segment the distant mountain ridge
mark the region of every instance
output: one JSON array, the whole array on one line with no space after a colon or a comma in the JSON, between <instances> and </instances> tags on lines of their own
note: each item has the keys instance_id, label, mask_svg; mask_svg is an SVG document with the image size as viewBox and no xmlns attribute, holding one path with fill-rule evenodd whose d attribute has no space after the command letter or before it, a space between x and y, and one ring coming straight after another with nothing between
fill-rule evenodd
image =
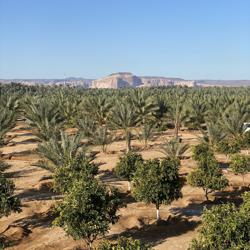
<instances>
[{"instance_id":1,"label":"distant mountain ridge","mask_svg":"<svg viewBox=\"0 0 250 250\"><path fill-rule=\"evenodd\" d=\"M184 86L193 87L198 86L202 87L217 86L250 86L250 80L186 80L182 78L165 77L155 76L138 76L133 74L129 72L116 72L118 73L113 73L105 77L98 79L88 79L80 77L70 77L62 79L0 79L0 83L5 83L7 84L13 82L29 85L41 84L48 85L59 85L76 86L80 86L86 88L113 88L113 89L129 87L135 88L140 87L146 87L169 86Z\"/></svg>"}]
</instances>

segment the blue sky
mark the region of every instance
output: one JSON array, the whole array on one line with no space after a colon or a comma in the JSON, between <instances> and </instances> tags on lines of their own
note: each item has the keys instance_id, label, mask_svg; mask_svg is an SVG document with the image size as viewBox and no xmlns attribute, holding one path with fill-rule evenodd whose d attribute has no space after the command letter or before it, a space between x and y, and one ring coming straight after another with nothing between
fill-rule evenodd
<instances>
[{"instance_id":1,"label":"blue sky","mask_svg":"<svg viewBox=\"0 0 250 250\"><path fill-rule=\"evenodd\" d=\"M89 78L98 78L117 71L129 71L139 75L151 75L175 77L182 77L188 79L250 79L250 0L245 0L0 0L0 78L62 78L66 76L79 76Z\"/></svg>"}]
</instances>

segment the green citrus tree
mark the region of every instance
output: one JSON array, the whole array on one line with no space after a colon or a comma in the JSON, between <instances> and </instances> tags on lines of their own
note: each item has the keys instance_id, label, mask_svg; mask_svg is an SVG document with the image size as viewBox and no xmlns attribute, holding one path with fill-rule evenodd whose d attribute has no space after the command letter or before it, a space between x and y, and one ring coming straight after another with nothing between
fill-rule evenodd
<instances>
[{"instance_id":1,"label":"green citrus tree","mask_svg":"<svg viewBox=\"0 0 250 250\"><path fill-rule=\"evenodd\" d=\"M136 250L148 250L153 249L139 240L135 240L132 238L130 238L120 237L116 243L112 243L108 241L105 241L101 243L98 247L98 250Z\"/></svg>"},{"instance_id":2,"label":"green citrus tree","mask_svg":"<svg viewBox=\"0 0 250 250\"><path fill-rule=\"evenodd\" d=\"M152 203L156 206L157 214L157 220L161 219L160 218L159 209L162 204L170 204L174 200L178 199L182 196L181 191L182 183L179 176L178 171L179 166L180 162L175 158L166 158L161 161L157 160L149 160L138 164L133 180L134 187L133 192L134 197L139 201L142 201L148 204Z\"/></svg>"},{"instance_id":3,"label":"green citrus tree","mask_svg":"<svg viewBox=\"0 0 250 250\"><path fill-rule=\"evenodd\" d=\"M5 175L1 173L0 174L0 218L5 217L3 216L8 216L12 213L10 212L21 212L20 204L20 200L14 195L14 192L15 186L12 180L7 179ZM4 248L5 243L0 234L0 249Z\"/></svg>"},{"instance_id":4,"label":"green citrus tree","mask_svg":"<svg viewBox=\"0 0 250 250\"><path fill-rule=\"evenodd\" d=\"M235 174L240 174L242 177L243 183L243 187L245 184L245 176L249 171L250 173L250 158L246 156L238 154L236 154L232 156L231 160L230 167Z\"/></svg>"},{"instance_id":5,"label":"green citrus tree","mask_svg":"<svg viewBox=\"0 0 250 250\"><path fill-rule=\"evenodd\" d=\"M116 212L120 204L120 199L118 198L117 191L113 189L108 190L105 186L101 185L93 176L86 174L85 177L78 180L75 180L71 187L66 194L63 200L55 209L58 216L53 223L55 225L63 228L67 234L71 236L75 239L84 239L86 242L89 250L93 249L92 244L98 236L103 235L108 232L110 223L115 223L118 218Z\"/></svg>"},{"instance_id":6,"label":"green citrus tree","mask_svg":"<svg viewBox=\"0 0 250 250\"><path fill-rule=\"evenodd\" d=\"M142 163L143 162L142 155L130 152L121 157L116 165L115 170L115 172L118 177L126 179L128 182L128 190L130 193L131 189L131 185L130 183L133 177L137 167L138 163Z\"/></svg>"},{"instance_id":7,"label":"green citrus tree","mask_svg":"<svg viewBox=\"0 0 250 250\"><path fill-rule=\"evenodd\" d=\"M79 180L85 176L87 174L93 176L97 175L98 171L98 165L90 161L92 160L85 156L87 155L79 154L79 155L72 159L71 159L62 166L55 169L55 170L53 178L54 182L54 187L55 191L62 193L66 192L70 189L73 184L75 180Z\"/></svg>"},{"instance_id":8,"label":"green citrus tree","mask_svg":"<svg viewBox=\"0 0 250 250\"><path fill-rule=\"evenodd\" d=\"M228 180L224 177L222 172L220 168L219 167L218 162L213 158L208 157L207 159L203 159L198 162L198 166L197 169L190 173L187 178L189 184L194 187L199 187L203 189L205 194L206 200L210 200L209 199L208 195L213 192L217 190L223 190L228 184Z\"/></svg>"},{"instance_id":9,"label":"green citrus tree","mask_svg":"<svg viewBox=\"0 0 250 250\"><path fill-rule=\"evenodd\" d=\"M224 249L233 250L246 250L250 249L250 192L248 192L243 195L243 203L238 210L234 204L229 203L217 206L213 206L211 210L205 209L205 210L202 216L202 225L199 231L198 237L192 241L190 245L189 250L226 250Z\"/></svg>"}]
</instances>

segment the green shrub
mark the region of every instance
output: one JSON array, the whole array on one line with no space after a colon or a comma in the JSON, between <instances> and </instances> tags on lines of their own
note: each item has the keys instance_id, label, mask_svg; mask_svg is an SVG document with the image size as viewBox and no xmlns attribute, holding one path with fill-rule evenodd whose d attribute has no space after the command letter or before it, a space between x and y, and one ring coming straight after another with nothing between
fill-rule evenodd
<instances>
[{"instance_id":1,"label":"green shrub","mask_svg":"<svg viewBox=\"0 0 250 250\"><path fill-rule=\"evenodd\" d=\"M190 250L249 250L250 249L250 192L248 192L243 195L243 203L238 210L232 203L214 206L209 210L205 209L205 210L202 216L202 225L199 231L198 237L191 242L189 249Z\"/></svg>"},{"instance_id":2,"label":"green shrub","mask_svg":"<svg viewBox=\"0 0 250 250\"><path fill-rule=\"evenodd\" d=\"M199 144L195 146L194 145L193 152L193 158L194 160L199 162L202 161L206 160L207 158L211 159L209 158L214 158L214 154L210 146L208 146L210 145L206 143L202 143L200 144Z\"/></svg>"},{"instance_id":3,"label":"green shrub","mask_svg":"<svg viewBox=\"0 0 250 250\"><path fill-rule=\"evenodd\" d=\"M240 152L241 147L238 141L234 141L232 142L223 140L223 141L219 142L217 147L219 152L220 152L227 155L234 154Z\"/></svg>"},{"instance_id":4,"label":"green shrub","mask_svg":"<svg viewBox=\"0 0 250 250\"><path fill-rule=\"evenodd\" d=\"M98 172L98 166L90 161L87 157L81 154L77 156L78 157L72 159L68 162L62 166L55 169L54 176L54 187L55 191L63 193L70 189L70 188L74 182L75 181L84 178L85 174L92 176L97 174Z\"/></svg>"},{"instance_id":5,"label":"green shrub","mask_svg":"<svg viewBox=\"0 0 250 250\"><path fill-rule=\"evenodd\" d=\"M116 165L115 170L115 172L118 177L126 179L128 182L128 190L129 192L131 188L130 183L133 177L136 170L138 164L143 162L143 159L141 155L135 153L129 152L119 159L119 161Z\"/></svg>"},{"instance_id":6,"label":"green shrub","mask_svg":"<svg viewBox=\"0 0 250 250\"><path fill-rule=\"evenodd\" d=\"M86 241L89 250L93 249L92 245L97 237L105 235L109 229L110 223L115 223L119 217L115 214L120 205L120 199L116 190L107 188L99 183L93 176L87 175L81 179L73 181L72 185L65 195L63 201L55 207L55 212L58 216L53 223L56 226L62 227L68 235L72 236L74 240L83 239Z\"/></svg>"},{"instance_id":7,"label":"green shrub","mask_svg":"<svg viewBox=\"0 0 250 250\"><path fill-rule=\"evenodd\" d=\"M178 173L179 164L180 164L179 160L175 158L164 158L164 160L160 161L156 159L143 162L139 164L136 171L133 179L134 187L133 191L133 195L138 201L142 201L148 204L151 203L155 205L157 210L157 220L161 219L160 218L159 213L159 209L162 204L170 204L174 200L176 200L182 196L181 191L182 183Z\"/></svg>"},{"instance_id":8,"label":"green shrub","mask_svg":"<svg viewBox=\"0 0 250 250\"><path fill-rule=\"evenodd\" d=\"M231 160L230 167L235 174L240 174L242 176L243 182L243 186L245 185L244 180L245 175L249 172L250 172L250 157L244 156L245 155L236 154L232 156Z\"/></svg>"},{"instance_id":9,"label":"green shrub","mask_svg":"<svg viewBox=\"0 0 250 250\"><path fill-rule=\"evenodd\" d=\"M152 249L152 248L143 243L139 240L135 240L131 238L120 237L117 242L118 243L112 243L108 241L103 242L102 244L98 246L97 250L148 250Z\"/></svg>"},{"instance_id":10,"label":"green shrub","mask_svg":"<svg viewBox=\"0 0 250 250\"><path fill-rule=\"evenodd\" d=\"M222 172L220 168L219 167L218 163L214 158L210 159L209 158L205 161L202 161L198 163L198 165L197 169L192 172L188 175L187 180L190 185L194 187L199 187L203 189L204 190L206 199L208 200L208 194L213 192L217 190L223 190L228 184L228 180L224 177Z\"/></svg>"}]
</instances>

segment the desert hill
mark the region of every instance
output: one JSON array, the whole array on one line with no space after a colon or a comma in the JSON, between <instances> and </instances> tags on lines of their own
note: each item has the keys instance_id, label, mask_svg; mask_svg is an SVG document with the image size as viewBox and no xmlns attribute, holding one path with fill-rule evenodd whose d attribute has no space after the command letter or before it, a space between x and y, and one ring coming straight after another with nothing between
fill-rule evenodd
<instances>
[{"instance_id":1,"label":"desert hill","mask_svg":"<svg viewBox=\"0 0 250 250\"><path fill-rule=\"evenodd\" d=\"M106 77L98 79L93 81L91 87L94 88L113 88L134 87L144 87L169 86L173 86L177 85L193 87L197 85L196 84L195 81L186 80L179 78L154 77L146 76L138 76L131 74L133 73L125 72L120 72L118 73L114 73Z\"/></svg>"},{"instance_id":2,"label":"desert hill","mask_svg":"<svg viewBox=\"0 0 250 250\"><path fill-rule=\"evenodd\" d=\"M188 80L181 78L166 77L156 76L138 76L133 74L129 72L118 72L109 75L105 77L97 79L91 79L79 77L70 77L62 79L0 79L0 83L7 84L12 82L19 83L27 85L34 85L38 84L49 85L59 85L74 86L78 86L86 88L110 88L115 89L129 87L146 87L169 86L184 86L193 87L197 86L201 87L220 86L235 87L246 86L250 86L250 80Z\"/></svg>"}]
</instances>

